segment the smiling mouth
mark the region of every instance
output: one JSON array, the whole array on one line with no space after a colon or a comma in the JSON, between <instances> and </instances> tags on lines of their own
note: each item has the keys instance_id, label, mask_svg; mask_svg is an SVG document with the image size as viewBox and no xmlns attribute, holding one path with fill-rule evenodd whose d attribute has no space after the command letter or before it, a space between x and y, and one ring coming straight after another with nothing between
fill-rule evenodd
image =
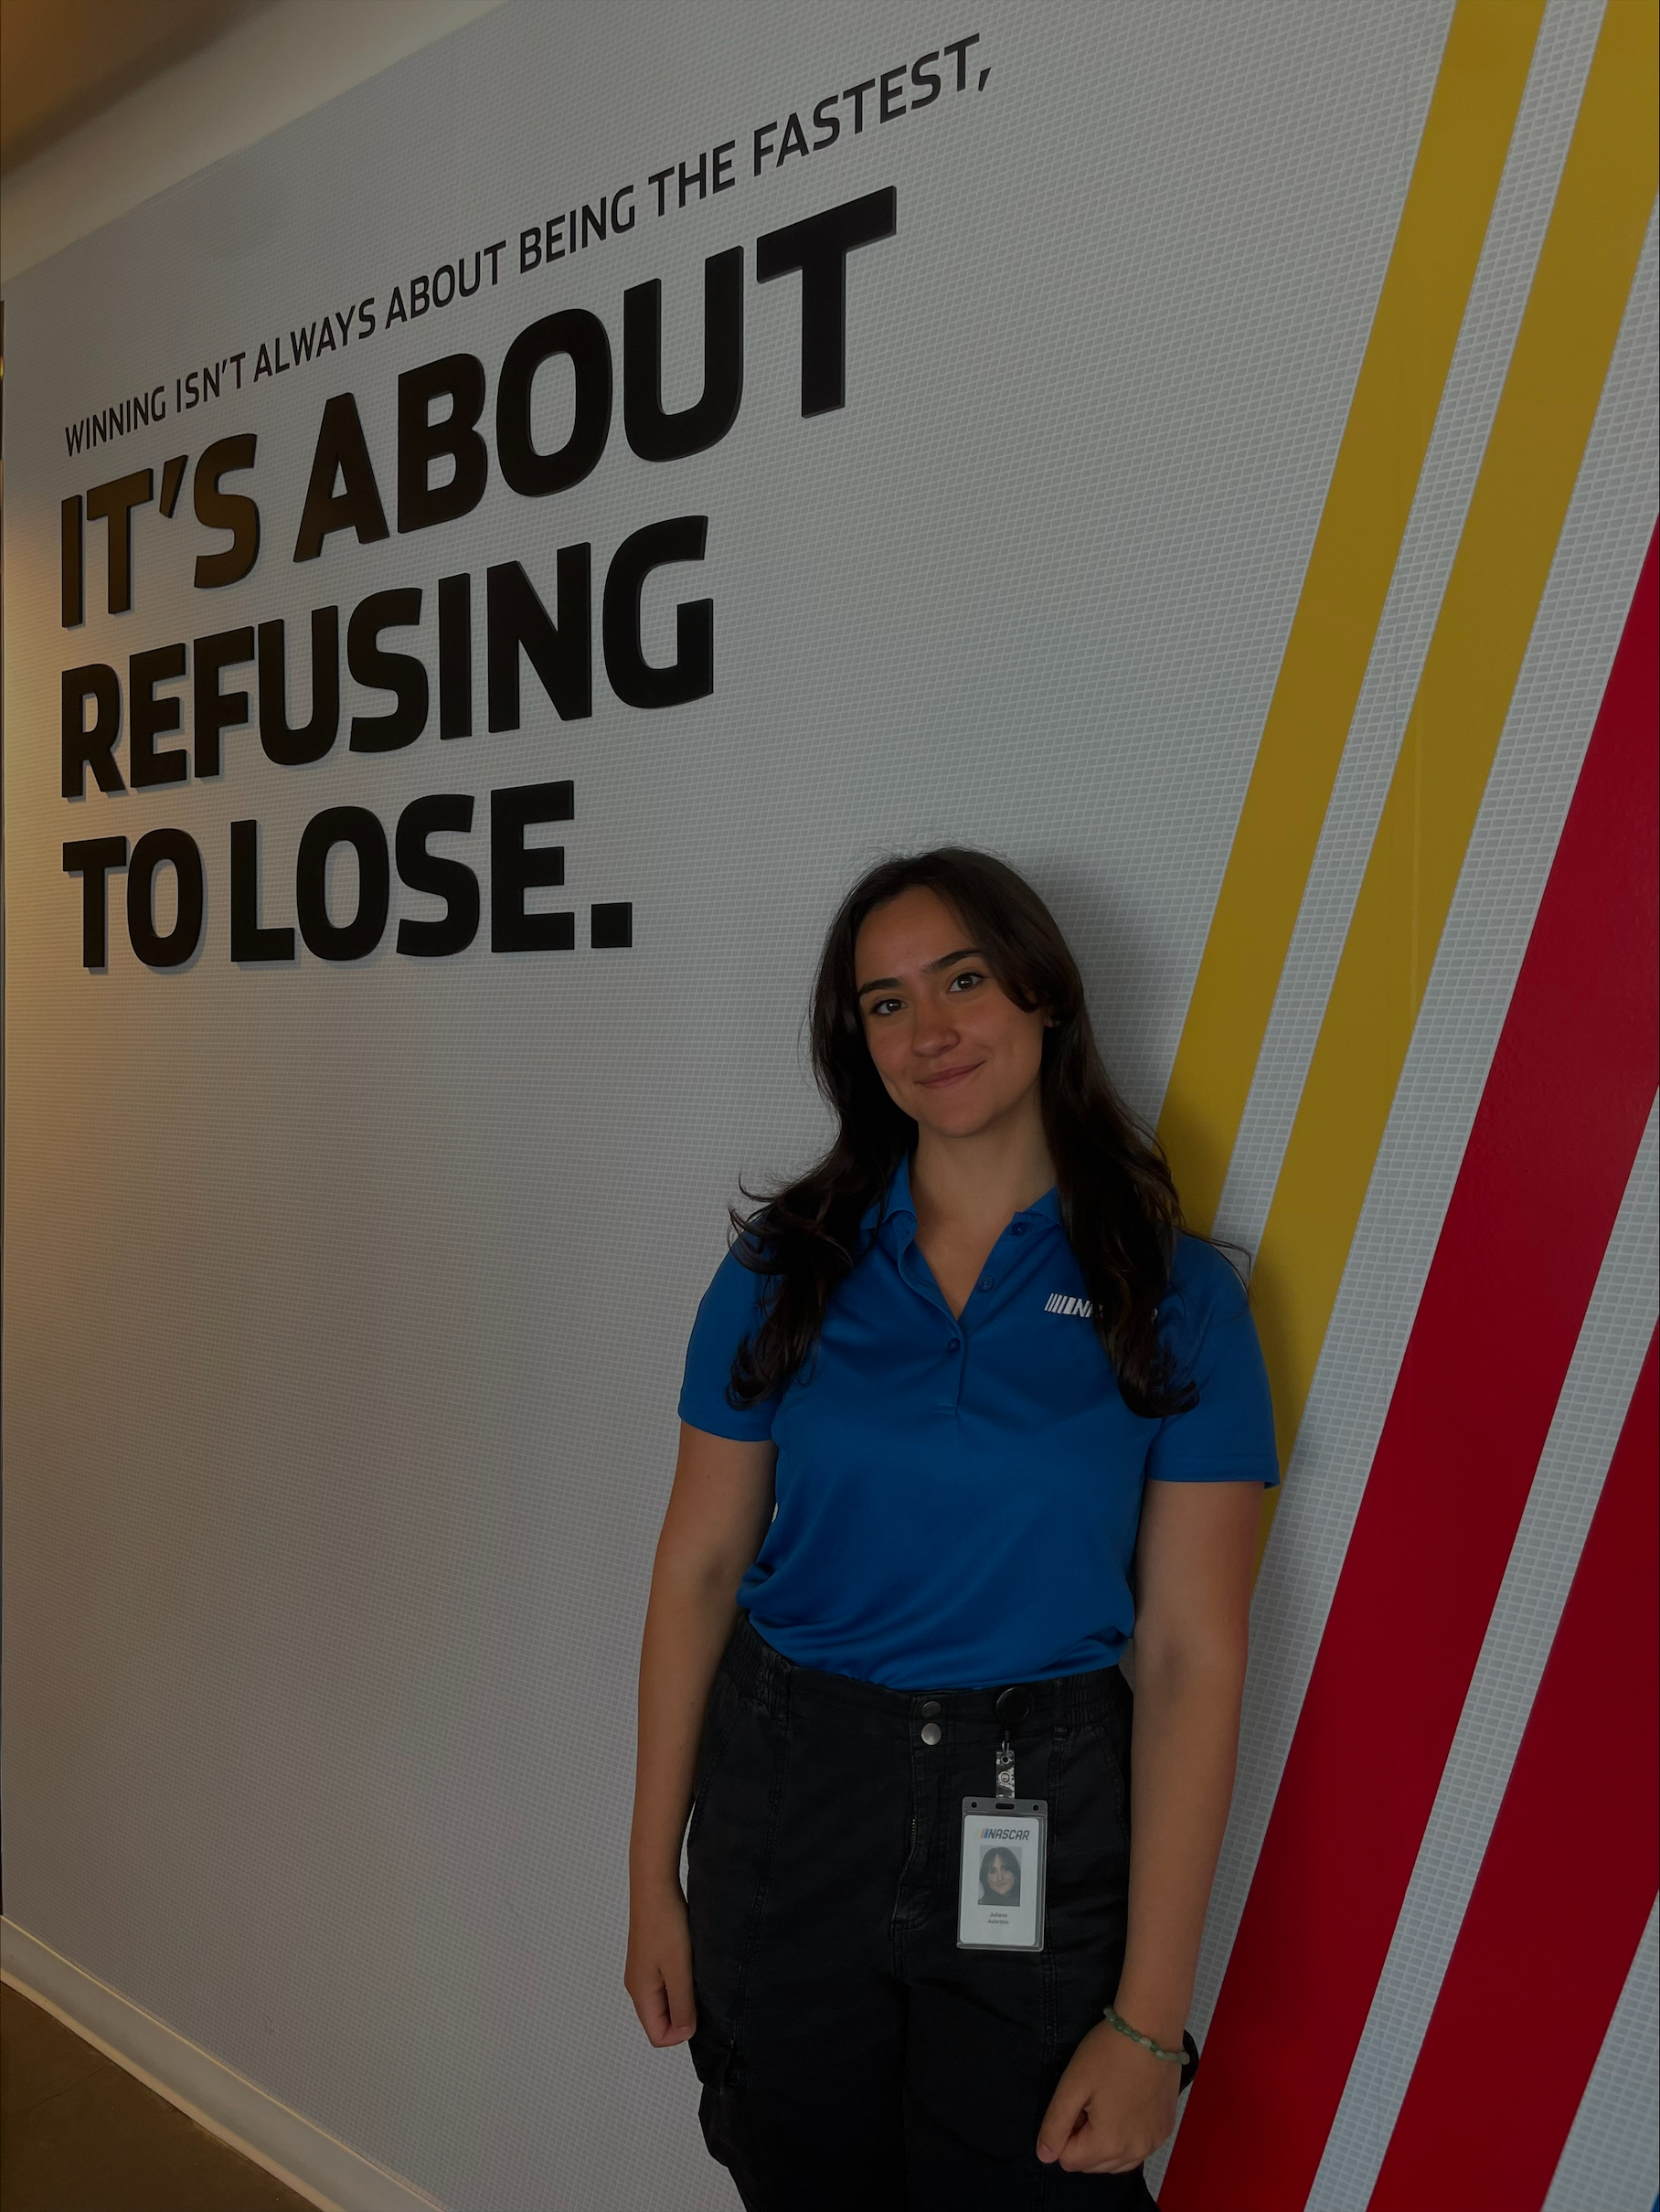
<instances>
[{"instance_id":1,"label":"smiling mouth","mask_svg":"<svg viewBox=\"0 0 1660 2212\"><path fill-rule=\"evenodd\" d=\"M983 1063L972 1064L942 1069L930 1076L916 1079L919 1088L943 1088L956 1084L975 1073Z\"/></svg>"}]
</instances>

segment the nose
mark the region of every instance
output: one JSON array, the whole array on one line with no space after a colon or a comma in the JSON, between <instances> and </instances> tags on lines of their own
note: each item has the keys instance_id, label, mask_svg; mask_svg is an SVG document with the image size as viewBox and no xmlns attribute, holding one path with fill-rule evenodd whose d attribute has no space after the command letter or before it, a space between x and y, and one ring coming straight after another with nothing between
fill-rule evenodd
<instances>
[{"instance_id":1,"label":"nose","mask_svg":"<svg viewBox=\"0 0 1660 2212\"><path fill-rule=\"evenodd\" d=\"M919 1008L912 1036L913 1049L925 1057L935 1057L952 1048L958 1042L959 1033L946 1007L939 1004L924 1001Z\"/></svg>"}]
</instances>

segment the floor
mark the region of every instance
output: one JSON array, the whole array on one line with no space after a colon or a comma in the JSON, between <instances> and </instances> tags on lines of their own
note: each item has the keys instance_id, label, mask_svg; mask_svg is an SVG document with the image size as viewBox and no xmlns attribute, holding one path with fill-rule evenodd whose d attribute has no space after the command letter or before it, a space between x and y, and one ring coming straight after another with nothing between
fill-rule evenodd
<instances>
[{"instance_id":1,"label":"floor","mask_svg":"<svg viewBox=\"0 0 1660 2212\"><path fill-rule=\"evenodd\" d=\"M211 2134L7 1984L0 1986L0 2212L312 2212L305 2201Z\"/></svg>"}]
</instances>

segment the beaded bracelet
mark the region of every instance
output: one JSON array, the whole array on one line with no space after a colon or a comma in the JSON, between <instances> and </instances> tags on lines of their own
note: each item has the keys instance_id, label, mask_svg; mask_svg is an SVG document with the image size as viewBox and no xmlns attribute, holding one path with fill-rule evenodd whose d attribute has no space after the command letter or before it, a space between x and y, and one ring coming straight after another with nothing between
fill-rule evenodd
<instances>
[{"instance_id":1,"label":"beaded bracelet","mask_svg":"<svg viewBox=\"0 0 1660 2212\"><path fill-rule=\"evenodd\" d=\"M1130 2026L1110 2004L1105 2009L1103 2017L1113 2029L1159 2059L1185 2066L1189 2062L1186 2048L1167 2049Z\"/></svg>"}]
</instances>

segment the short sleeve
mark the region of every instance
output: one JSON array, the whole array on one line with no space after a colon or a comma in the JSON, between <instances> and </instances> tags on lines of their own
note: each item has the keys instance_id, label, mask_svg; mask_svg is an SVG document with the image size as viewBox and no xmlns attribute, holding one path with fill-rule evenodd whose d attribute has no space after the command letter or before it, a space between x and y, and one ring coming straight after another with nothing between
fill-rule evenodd
<instances>
[{"instance_id":1,"label":"short sleeve","mask_svg":"<svg viewBox=\"0 0 1660 2212\"><path fill-rule=\"evenodd\" d=\"M775 1395L747 1408L732 1405L728 1395L733 1360L743 1339L753 1332L761 1317L768 1277L744 1264L734 1250L728 1251L700 1303L687 1345L678 1411L681 1420L706 1432L737 1441L763 1441L770 1436L779 1399Z\"/></svg>"},{"instance_id":2,"label":"short sleeve","mask_svg":"<svg viewBox=\"0 0 1660 2212\"><path fill-rule=\"evenodd\" d=\"M1182 1239L1164 1313L1164 1328L1179 1379L1195 1387L1197 1400L1186 1410L1165 1419L1147 1455L1145 1475L1157 1481L1261 1481L1265 1486L1277 1486L1280 1477L1271 1396L1262 1356L1244 1288L1226 1256L1196 1238Z\"/></svg>"}]
</instances>

